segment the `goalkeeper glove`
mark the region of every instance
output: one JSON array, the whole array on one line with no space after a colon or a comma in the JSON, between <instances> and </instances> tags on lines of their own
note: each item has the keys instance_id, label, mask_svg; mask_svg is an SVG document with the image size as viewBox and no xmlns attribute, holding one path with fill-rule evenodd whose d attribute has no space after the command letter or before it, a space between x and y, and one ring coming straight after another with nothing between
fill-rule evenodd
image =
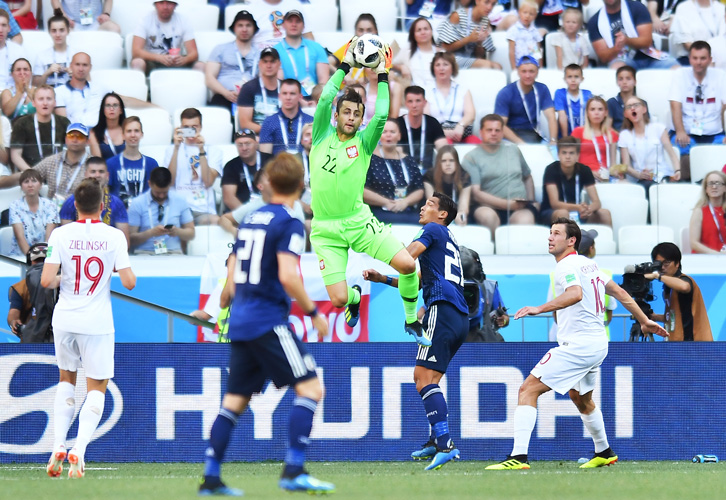
<instances>
[{"instance_id":1,"label":"goalkeeper glove","mask_svg":"<svg viewBox=\"0 0 726 500\"><path fill-rule=\"evenodd\" d=\"M358 36L353 36L348 43L345 48L345 52L344 57L342 62L348 65L352 68L358 68L362 67L356 62L354 55L354 50L358 40Z\"/></svg>"},{"instance_id":2,"label":"goalkeeper glove","mask_svg":"<svg viewBox=\"0 0 726 500\"><path fill-rule=\"evenodd\" d=\"M385 44L379 51L379 63L375 70L377 74L388 73L392 66L392 51L389 45Z\"/></svg>"}]
</instances>

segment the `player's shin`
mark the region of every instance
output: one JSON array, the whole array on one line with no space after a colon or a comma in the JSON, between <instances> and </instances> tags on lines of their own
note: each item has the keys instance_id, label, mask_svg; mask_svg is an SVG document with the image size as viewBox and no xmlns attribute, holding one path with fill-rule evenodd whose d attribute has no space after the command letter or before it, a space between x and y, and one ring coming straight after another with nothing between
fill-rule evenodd
<instances>
[{"instance_id":1,"label":"player's shin","mask_svg":"<svg viewBox=\"0 0 726 500\"><path fill-rule=\"evenodd\" d=\"M400 274L399 277L398 286L399 292L403 300L404 311L407 323L413 323L417 321L417 302L419 290L419 278L417 272L415 272L408 274Z\"/></svg>"},{"instance_id":2,"label":"player's shin","mask_svg":"<svg viewBox=\"0 0 726 500\"><path fill-rule=\"evenodd\" d=\"M537 408L526 405L520 405L515 409L514 418L514 442L511 456L515 457L521 455L527 455L530 438L535 426L537 414Z\"/></svg>"},{"instance_id":3,"label":"player's shin","mask_svg":"<svg viewBox=\"0 0 726 500\"><path fill-rule=\"evenodd\" d=\"M86 398L79 415L79 423L78 434L75 448L81 456L85 456L85 450L90 441L93 434L97 428L104 410L105 400L105 393L94 390L88 392Z\"/></svg>"},{"instance_id":4,"label":"player's shin","mask_svg":"<svg viewBox=\"0 0 726 500\"><path fill-rule=\"evenodd\" d=\"M54 403L54 417L55 421L54 428L54 450L65 444L68 430L75 412L75 386L68 382L59 382L56 392Z\"/></svg>"},{"instance_id":5,"label":"player's shin","mask_svg":"<svg viewBox=\"0 0 726 500\"><path fill-rule=\"evenodd\" d=\"M427 417L432 428L432 432L435 436L435 441L439 449L446 449L450 448L452 444L449 433L447 415L448 417L448 410L446 401L440 388L437 384L430 384L421 389L420 393L426 413Z\"/></svg>"},{"instance_id":6,"label":"player's shin","mask_svg":"<svg viewBox=\"0 0 726 500\"><path fill-rule=\"evenodd\" d=\"M593 439L595 449L595 453L599 453L608 449L609 447L602 413L600 409L596 407L594 411L589 414L581 414L581 419L591 435Z\"/></svg>"},{"instance_id":7,"label":"player's shin","mask_svg":"<svg viewBox=\"0 0 726 500\"><path fill-rule=\"evenodd\" d=\"M311 399L303 397L296 397L289 416L289 447L285 459L285 468L283 472L283 477L288 477L292 478L302 473L305 459L305 452L308 444L313 422L313 417L317 407L317 402Z\"/></svg>"},{"instance_id":8,"label":"player's shin","mask_svg":"<svg viewBox=\"0 0 726 500\"><path fill-rule=\"evenodd\" d=\"M204 477L207 481L210 478L220 478L220 473L221 465L227 446L229 442L231 433L237 422L239 416L235 413L225 408L221 408L219 413L211 429L209 445L206 452Z\"/></svg>"}]
</instances>

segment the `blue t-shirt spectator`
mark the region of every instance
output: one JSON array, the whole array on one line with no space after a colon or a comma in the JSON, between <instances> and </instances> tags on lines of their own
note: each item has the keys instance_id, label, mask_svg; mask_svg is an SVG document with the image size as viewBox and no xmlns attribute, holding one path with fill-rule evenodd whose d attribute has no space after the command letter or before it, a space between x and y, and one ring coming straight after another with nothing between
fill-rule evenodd
<instances>
[{"instance_id":1,"label":"blue t-shirt spectator","mask_svg":"<svg viewBox=\"0 0 726 500\"><path fill-rule=\"evenodd\" d=\"M291 47L284 39L274 47L280 55L281 66L285 78L289 78L297 80L301 83L303 96L309 96L312 89L318 82L317 69L317 64L321 63L327 66L328 62L327 54L324 48L319 43L302 37L300 46L296 48Z\"/></svg>"},{"instance_id":2,"label":"blue t-shirt spectator","mask_svg":"<svg viewBox=\"0 0 726 500\"><path fill-rule=\"evenodd\" d=\"M111 194L119 197L127 205L134 198L150 189L148 184L150 172L159 165L154 158L142 155L142 159L133 160L123 157L122 153L107 160L107 166L109 174L108 186Z\"/></svg>"},{"instance_id":3,"label":"blue t-shirt spectator","mask_svg":"<svg viewBox=\"0 0 726 500\"><path fill-rule=\"evenodd\" d=\"M301 130L304 125L313 121L313 117L305 113L298 109L298 113L294 118L290 119L280 110L273 115L265 119L262 124L259 136L259 144L273 144L272 154L275 155L282 151L297 153L302 152L302 147L300 143Z\"/></svg>"},{"instance_id":4,"label":"blue t-shirt spectator","mask_svg":"<svg viewBox=\"0 0 726 500\"><path fill-rule=\"evenodd\" d=\"M6 11L10 17L9 22L10 32L9 30L8 39L11 39L17 35L21 33L21 29L17 22L13 16L12 12L7 2L0 0L0 8Z\"/></svg>"},{"instance_id":5,"label":"blue t-shirt spectator","mask_svg":"<svg viewBox=\"0 0 726 500\"><path fill-rule=\"evenodd\" d=\"M538 82L534 82L533 90L524 95L524 101L522 99L518 86L518 82L514 82L501 89L497 95L495 102L495 108L494 113L507 118L507 126L513 130L522 130L535 131L535 124L539 118L538 114L546 109L553 108L554 106L549 90L545 84ZM527 104L529 115L523 106L525 101ZM535 98L536 91L538 99Z\"/></svg>"},{"instance_id":6,"label":"blue t-shirt spectator","mask_svg":"<svg viewBox=\"0 0 726 500\"><path fill-rule=\"evenodd\" d=\"M567 135L570 135L573 130L579 126L584 126L585 110L586 104L592 96L591 90L580 89L580 98L577 100L568 99L568 92L566 88L556 89L554 100L555 111L566 111L568 118L568 128Z\"/></svg>"},{"instance_id":7,"label":"blue t-shirt spectator","mask_svg":"<svg viewBox=\"0 0 726 500\"><path fill-rule=\"evenodd\" d=\"M106 196L104 196L104 208L101 214L101 220L107 224L115 227L119 223L128 223L128 216L126 208L119 197L109 194L110 201L108 204ZM77 221L78 214L74 204L74 194L66 199L61 208L60 215L60 220Z\"/></svg>"},{"instance_id":8,"label":"blue t-shirt spectator","mask_svg":"<svg viewBox=\"0 0 726 500\"><path fill-rule=\"evenodd\" d=\"M129 226L138 228L139 233L145 231L160 224L165 226L170 224L176 227L180 227L194 220L190 209L184 198L172 191L168 192L168 197L160 204L150 196L152 192L148 191L130 201L128 213ZM181 240L177 237L163 236L167 250L181 252ZM154 252L154 238L151 238L133 249ZM165 207L160 211L159 206Z\"/></svg>"}]
</instances>

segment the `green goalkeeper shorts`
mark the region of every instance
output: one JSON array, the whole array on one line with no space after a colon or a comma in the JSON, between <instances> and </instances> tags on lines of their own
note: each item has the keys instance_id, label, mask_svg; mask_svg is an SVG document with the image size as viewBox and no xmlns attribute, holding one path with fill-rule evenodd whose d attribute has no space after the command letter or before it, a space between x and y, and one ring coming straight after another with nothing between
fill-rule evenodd
<instances>
[{"instance_id":1,"label":"green goalkeeper shorts","mask_svg":"<svg viewBox=\"0 0 726 500\"><path fill-rule=\"evenodd\" d=\"M390 226L382 223L371 213L367 206L357 214L342 219L320 220L313 217L310 238L311 244L319 260L319 267L326 286L346 280L346 271L349 249L361 253L365 253L376 259L388 264L398 252L404 248L404 244L392 234Z\"/></svg>"}]
</instances>

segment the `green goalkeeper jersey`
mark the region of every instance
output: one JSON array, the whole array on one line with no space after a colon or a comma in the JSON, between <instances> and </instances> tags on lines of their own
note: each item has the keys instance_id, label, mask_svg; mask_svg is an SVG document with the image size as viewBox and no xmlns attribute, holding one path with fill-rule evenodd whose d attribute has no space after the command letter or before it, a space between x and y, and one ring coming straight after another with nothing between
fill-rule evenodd
<instances>
[{"instance_id":1,"label":"green goalkeeper jersey","mask_svg":"<svg viewBox=\"0 0 726 500\"><path fill-rule=\"evenodd\" d=\"M324 87L314 117L312 135L312 145L309 164L310 172L310 184L312 195L311 207L315 218L324 219L337 219L346 217L359 211L364 207L363 192L371 157L382 134L389 110L389 89L387 81L379 82L374 115L364 131L357 131L353 137L343 143L339 138L336 129L331 123L331 111L333 102L345 75L344 70L337 70Z\"/></svg>"}]
</instances>

